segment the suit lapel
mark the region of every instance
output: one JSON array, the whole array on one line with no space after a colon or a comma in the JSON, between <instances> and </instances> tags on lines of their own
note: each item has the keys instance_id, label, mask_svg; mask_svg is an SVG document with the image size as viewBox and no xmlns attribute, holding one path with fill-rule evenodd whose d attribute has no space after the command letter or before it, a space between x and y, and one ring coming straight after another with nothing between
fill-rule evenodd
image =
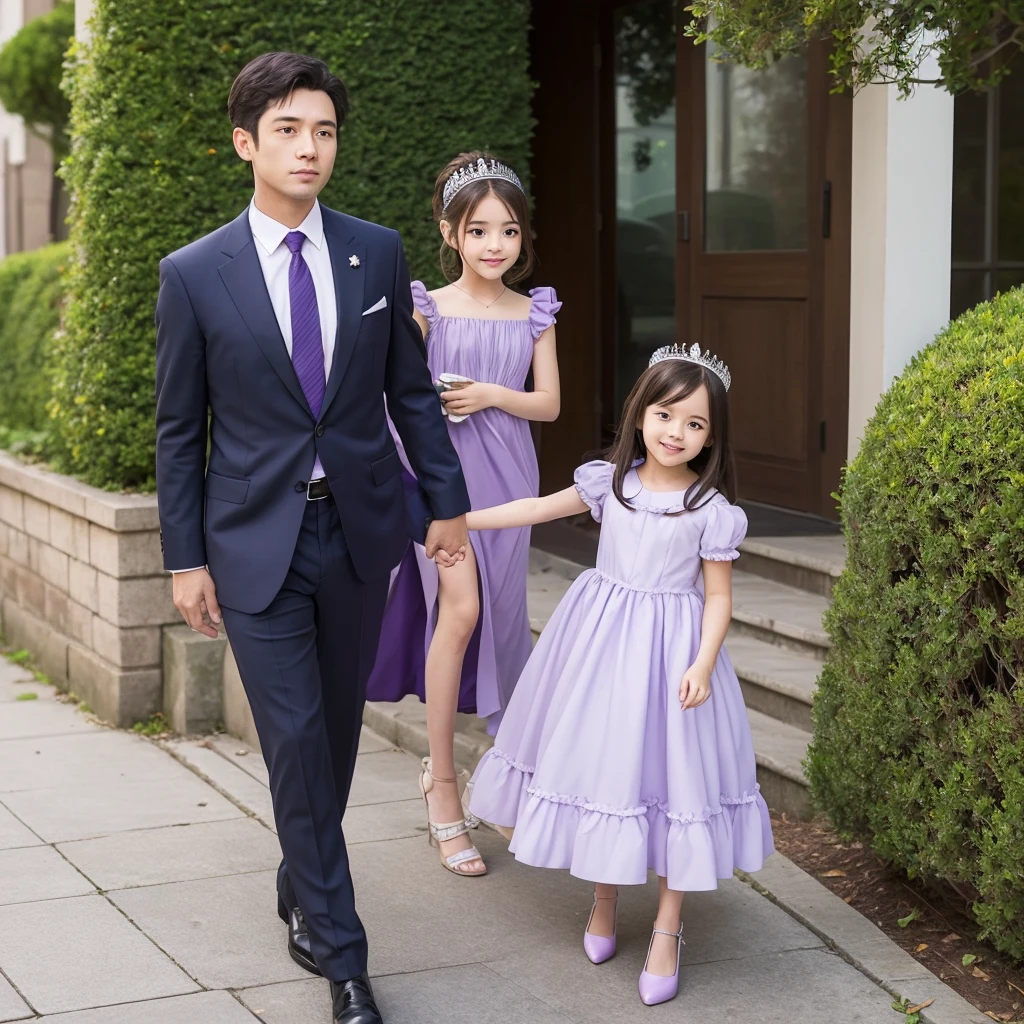
<instances>
[{"instance_id":1,"label":"suit lapel","mask_svg":"<svg viewBox=\"0 0 1024 1024\"><path fill-rule=\"evenodd\" d=\"M232 222L222 249L231 258L219 268L220 276L232 299L240 316L264 355L273 367L290 393L309 414L309 406L303 394L286 348L266 285L248 220L248 211Z\"/></svg>"},{"instance_id":2,"label":"suit lapel","mask_svg":"<svg viewBox=\"0 0 1024 1024\"><path fill-rule=\"evenodd\" d=\"M346 226L343 218L334 211L323 208L324 226L331 261L337 307L337 331L330 375L327 381L321 416L325 413L338 391L354 349L357 336L361 327L367 260L366 248L362 240ZM352 267L350 260L352 256L358 257L358 266Z\"/></svg>"}]
</instances>

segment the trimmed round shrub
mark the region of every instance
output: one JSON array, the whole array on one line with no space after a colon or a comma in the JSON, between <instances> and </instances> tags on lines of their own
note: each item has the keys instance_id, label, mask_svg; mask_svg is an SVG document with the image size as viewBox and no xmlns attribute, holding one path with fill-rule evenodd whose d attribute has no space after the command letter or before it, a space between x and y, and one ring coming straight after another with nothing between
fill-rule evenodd
<instances>
[{"instance_id":1,"label":"trimmed round shrub","mask_svg":"<svg viewBox=\"0 0 1024 1024\"><path fill-rule=\"evenodd\" d=\"M252 172L235 154L225 105L232 80L248 60L268 50L292 50L320 57L346 82L351 94L351 114L340 134L338 164L322 198L329 205L400 230L413 275L440 284L437 256L439 237L431 219L431 195L437 172L458 152L474 148L494 149L524 174L529 157L531 80L528 71L528 0L450 0L432 5L412 0L265 0L258 4L234 0L199 5L183 0L95 0L90 44L73 47L69 59L72 150L64 171L72 196L71 235L75 256L51 408L59 436L58 466L100 487L152 487L154 471L154 314L160 258L241 213L252 194Z\"/></svg>"},{"instance_id":2,"label":"trimmed round shrub","mask_svg":"<svg viewBox=\"0 0 1024 1024\"><path fill-rule=\"evenodd\" d=\"M972 901L981 936L1016 958L1024 958L1024 563L1024 292L1017 289L964 314L917 356L881 400L844 480L840 503L849 556L825 622L834 644L824 666L814 707L815 734L806 766L816 800L842 832L864 838L886 859L914 876L949 882Z\"/></svg>"},{"instance_id":3,"label":"trimmed round shrub","mask_svg":"<svg viewBox=\"0 0 1024 1024\"><path fill-rule=\"evenodd\" d=\"M49 368L53 343L58 328L66 281L65 272L70 253L66 243L58 243L29 252L13 254L0 261L0 426L15 431L40 431L48 424L46 409L51 387Z\"/></svg>"}]
</instances>

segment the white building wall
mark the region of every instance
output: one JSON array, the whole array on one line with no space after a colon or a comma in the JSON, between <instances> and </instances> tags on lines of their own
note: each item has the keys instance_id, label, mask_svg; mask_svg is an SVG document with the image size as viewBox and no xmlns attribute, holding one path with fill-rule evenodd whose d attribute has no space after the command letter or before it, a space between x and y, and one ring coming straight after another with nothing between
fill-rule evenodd
<instances>
[{"instance_id":1,"label":"white building wall","mask_svg":"<svg viewBox=\"0 0 1024 1024\"><path fill-rule=\"evenodd\" d=\"M894 86L868 86L855 96L853 109L849 457L856 455L866 425L880 397L916 352L928 343L948 322L950 290L953 139L953 97L940 87L920 86L909 99L901 100ZM939 77L935 60L922 64L921 78Z\"/></svg>"}]
</instances>

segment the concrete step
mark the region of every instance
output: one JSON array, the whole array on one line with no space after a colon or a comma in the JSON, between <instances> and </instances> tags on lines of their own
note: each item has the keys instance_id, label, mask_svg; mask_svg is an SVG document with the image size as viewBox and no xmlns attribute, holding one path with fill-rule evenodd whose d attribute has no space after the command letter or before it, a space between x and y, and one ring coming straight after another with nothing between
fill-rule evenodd
<instances>
[{"instance_id":1,"label":"concrete step","mask_svg":"<svg viewBox=\"0 0 1024 1024\"><path fill-rule=\"evenodd\" d=\"M821 664L817 659L752 637L730 632L725 645L736 671L747 707L809 732L813 730L811 712L814 692Z\"/></svg>"},{"instance_id":2,"label":"concrete step","mask_svg":"<svg viewBox=\"0 0 1024 1024\"><path fill-rule=\"evenodd\" d=\"M755 710L748 709L748 713L757 763L757 777L765 800L770 808L797 818L808 818L812 811L809 788L802 766L811 737L810 733L777 720Z\"/></svg>"},{"instance_id":3,"label":"concrete step","mask_svg":"<svg viewBox=\"0 0 1024 1024\"><path fill-rule=\"evenodd\" d=\"M739 564L743 571L770 579L824 597L830 597L836 580L843 570L846 559L845 539L839 535L814 535L808 536L747 537L741 545L742 557Z\"/></svg>"},{"instance_id":4,"label":"concrete step","mask_svg":"<svg viewBox=\"0 0 1024 1024\"><path fill-rule=\"evenodd\" d=\"M822 625L822 618L829 604L827 598L743 571L733 573L733 608L732 635L745 635L823 660L830 646L830 641Z\"/></svg>"}]
</instances>

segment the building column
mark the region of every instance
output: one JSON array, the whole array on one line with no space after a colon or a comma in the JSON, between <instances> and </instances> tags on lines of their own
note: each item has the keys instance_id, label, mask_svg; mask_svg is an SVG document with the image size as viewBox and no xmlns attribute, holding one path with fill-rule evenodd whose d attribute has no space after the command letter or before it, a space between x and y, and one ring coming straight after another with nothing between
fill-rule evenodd
<instances>
[{"instance_id":1,"label":"building column","mask_svg":"<svg viewBox=\"0 0 1024 1024\"><path fill-rule=\"evenodd\" d=\"M953 141L953 97L939 86L919 86L911 97L902 101L893 85L874 85L863 88L853 100L851 284L848 457L853 459L878 400L916 352L930 342L949 320ZM922 64L920 78L938 78L937 64L932 58Z\"/></svg>"},{"instance_id":2,"label":"building column","mask_svg":"<svg viewBox=\"0 0 1024 1024\"><path fill-rule=\"evenodd\" d=\"M92 14L94 5L94 0L75 0L75 38L80 42L84 42L88 40L89 36L87 25L88 21Z\"/></svg>"}]
</instances>

